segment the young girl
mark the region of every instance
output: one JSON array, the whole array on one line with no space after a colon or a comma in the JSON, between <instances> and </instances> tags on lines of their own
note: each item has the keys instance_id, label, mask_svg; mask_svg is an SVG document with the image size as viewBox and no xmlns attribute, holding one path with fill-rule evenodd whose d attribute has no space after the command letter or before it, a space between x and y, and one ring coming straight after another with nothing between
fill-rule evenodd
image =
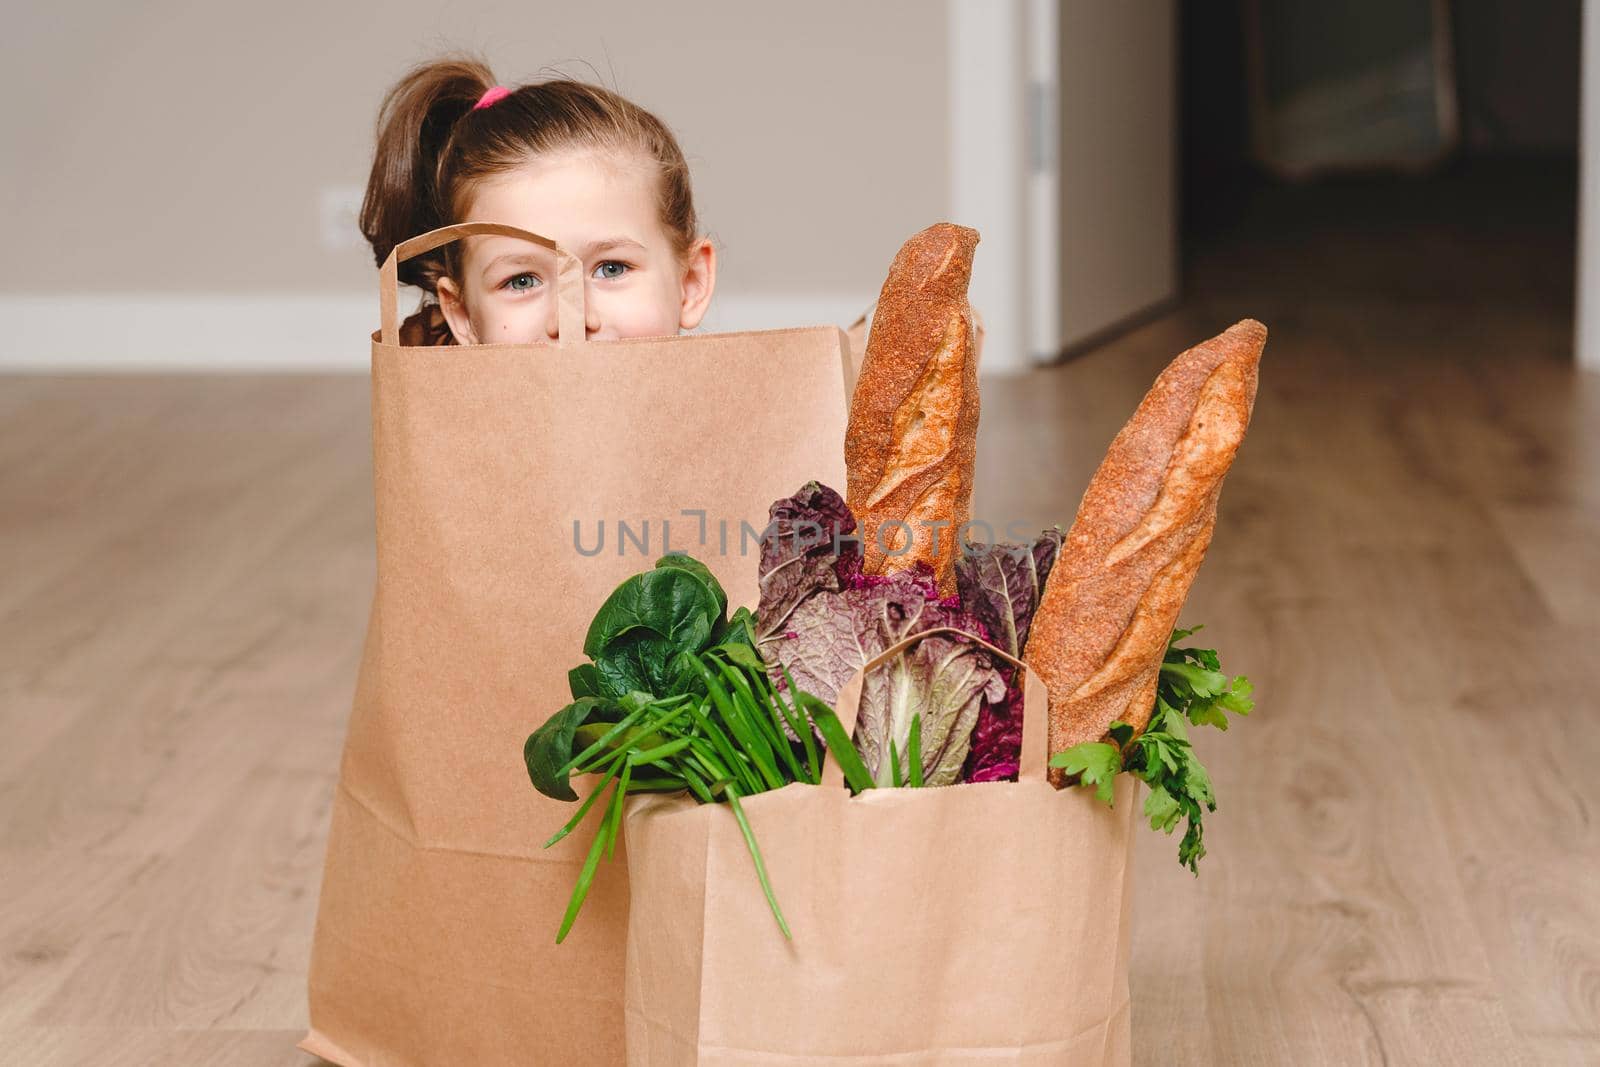
<instances>
[{"instance_id":1,"label":"young girl","mask_svg":"<svg viewBox=\"0 0 1600 1067\"><path fill-rule=\"evenodd\" d=\"M387 94L380 109L375 157L359 220L379 265L401 240L456 222L491 221L510 224L551 239L585 266L586 337L593 340L672 335L699 325L713 296L716 268L714 245L698 232L688 169L674 136L657 117L609 90L564 78L509 89L497 84L486 64L475 58L443 58L411 69ZM557 339L554 254L523 239L475 234L399 264L398 280L424 289L423 304L401 326L402 345L544 342Z\"/></svg>"}]
</instances>

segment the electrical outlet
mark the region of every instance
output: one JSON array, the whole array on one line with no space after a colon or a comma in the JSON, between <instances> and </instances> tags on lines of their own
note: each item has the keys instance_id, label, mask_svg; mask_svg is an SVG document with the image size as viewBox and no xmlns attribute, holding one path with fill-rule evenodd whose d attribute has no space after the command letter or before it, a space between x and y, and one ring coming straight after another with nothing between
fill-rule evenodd
<instances>
[{"instance_id":1,"label":"electrical outlet","mask_svg":"<svg viewBox=\"0 0 1600 1067\"><path fill-rule=\"evenodd\" d=\"M358 226L358 218L364 194L363 187L352 185L324 186L319 193L319 235L322 248L331 251L342 251L366 246L366 240Z\"/></svg>"}]
</instances>

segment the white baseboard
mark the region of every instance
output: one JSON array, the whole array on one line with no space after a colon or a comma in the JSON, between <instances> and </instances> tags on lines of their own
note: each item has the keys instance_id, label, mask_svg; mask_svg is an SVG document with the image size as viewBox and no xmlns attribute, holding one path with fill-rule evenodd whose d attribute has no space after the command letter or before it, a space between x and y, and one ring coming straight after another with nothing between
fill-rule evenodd
<instances>
[{"instance_id":1,"label":"white baseboard","mask_svg":"<svg viewBox=\"0 0 1600 1067\"><path fill-rule=\"evenodd\" d=\"M0 372L59 373L187 373L366 372L370 365L370 335L378 328L376 300L364 297L303 294L248 296L176 294L120 294L109 296L0 294L0 319L7 327L0 339ZM729 294L716 300L697 334L832 324L848 329L878 295L824 293L799 296ZM1028 370L1026 361L999 359L992 331L986 336L981 374L995 378ZM417 298L413 290L399 301L405 315L415 308Z\"/></svg>"},{"instance_id":2,"label":"white baseboard","mask_svg":"<svg viewBox=\"0 0 1600 1067\"><path fill-rule=\"evenodd\" d=\"M54 373L183 371L194 372L259 372L366 371L370 365L370 334L378 328L376 297L356 295L211 296L188 294L42 295L0 294L0 321L7 325L0 343L0 370ZM834 323L846 328L877 297L875 293L778 296L730 294L717 298L699 332L724 332ZM400 306L407 313L417 305L416 291L403 291Z\"/></svg>"}]
</instances>

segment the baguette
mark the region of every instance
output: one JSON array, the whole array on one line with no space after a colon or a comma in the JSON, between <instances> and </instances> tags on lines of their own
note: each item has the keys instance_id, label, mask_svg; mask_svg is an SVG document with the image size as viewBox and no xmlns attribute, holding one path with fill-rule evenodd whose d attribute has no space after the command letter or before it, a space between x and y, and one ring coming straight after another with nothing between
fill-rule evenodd
<instances>
[{"instance_id":1,"label":"baguette","mask_svg":"<svg viewBox=\"0 0 1600 1067\"><path fill-rule=\"evenodd\" d=\"M970 518L979 406L975 320L966 294L979 233L972 229L942 222L922 231L903 244L892 265L877 304L851 403L846 439L847 503L859 523L865 574L880 574L924 564L931 567L941 595L954 595L958 531Z\"/></svg>"},{"instance_id":2,"label":"baguette","mask_svg":"<svg viewBox=\"0 0 1600 1067\"><path fill-rule=\"evenodd\" d=\"M1213 533L1222 483L1245 434L1253 408L1259 360L1267 337L1264 325L1248 319L1177 357L1159 376L1128 423L1119 431L1083 496L1075 520L1048 579L1023 655L1049 690L1049 752L1056 753L1077 744L1104 739L1111 721L1122 720L1141 733L1153 711L1160 668L1170 637ZM1066 775L1052 768L1051 781L1060 787Z\"/></svg>"}]
</instances>

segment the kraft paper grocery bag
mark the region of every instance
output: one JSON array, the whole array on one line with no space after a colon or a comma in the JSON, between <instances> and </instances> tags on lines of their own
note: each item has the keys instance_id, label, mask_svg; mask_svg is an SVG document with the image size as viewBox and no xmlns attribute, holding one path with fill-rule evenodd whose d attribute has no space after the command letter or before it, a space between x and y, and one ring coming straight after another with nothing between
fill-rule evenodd
<instances>
[{"instance_id":1,"label":"kraft paper grocery bag","mask_svg":"<svg viewBox=\"0 0 1600 1067\"><path fill-rule=\"evenodd\" d=\"M724 1067L1030 1065L1125 1065L1130 1061L1129 962L1130 850L1138 783L1119 774L1111 809L1083 789L1056 790L1046 781L1046 689L1033 671L1026 670L1020 780L931 788L869 789L852 798L831 759L819 786L798 783L741 800L794 940L785 940L768 908L736 820L725 804L700 805L681 795L630 799L624 822L630 890L627 986L628 1064L632 1067ZM866 674L938 628L910 636L867 663L840 692L836 710L847 730L853 726Z\"/></svg>"},{"instance_id":2,"label":"kraft paper grocery bag","mask_svg":"<svg viewBox=\"0 0 1600 1067\"><path fill-rule=\"evenodd\" d=\"M628 894L621 864L596 886L572 935L559 947L554 938L590 839L586 830L545 851L541 843L572 814L568 805L542 796L529 783L522 753L527 735L569 700L568 679L595 609L618 584L669 549L689 551L709 565L735 604L757 601L758 539L773 500L814 478L843 485L848 366L843 332L837 326L608 342L584 342L583 268L549 241L511 226L478 222L445 227L402 243L381 267L382 326L372 343L372 424L377 556L376 586L333 811L309 978L310 1030L301 1047L347 1067L464 1064L618 1065L624 1058L623 975ZM398 344L396 264L453 240L482 233L516 237L555 253L560 307L558 344L403 347ZM590 554L604 521L604 550Z\"/></svg>"}]
</instances>

